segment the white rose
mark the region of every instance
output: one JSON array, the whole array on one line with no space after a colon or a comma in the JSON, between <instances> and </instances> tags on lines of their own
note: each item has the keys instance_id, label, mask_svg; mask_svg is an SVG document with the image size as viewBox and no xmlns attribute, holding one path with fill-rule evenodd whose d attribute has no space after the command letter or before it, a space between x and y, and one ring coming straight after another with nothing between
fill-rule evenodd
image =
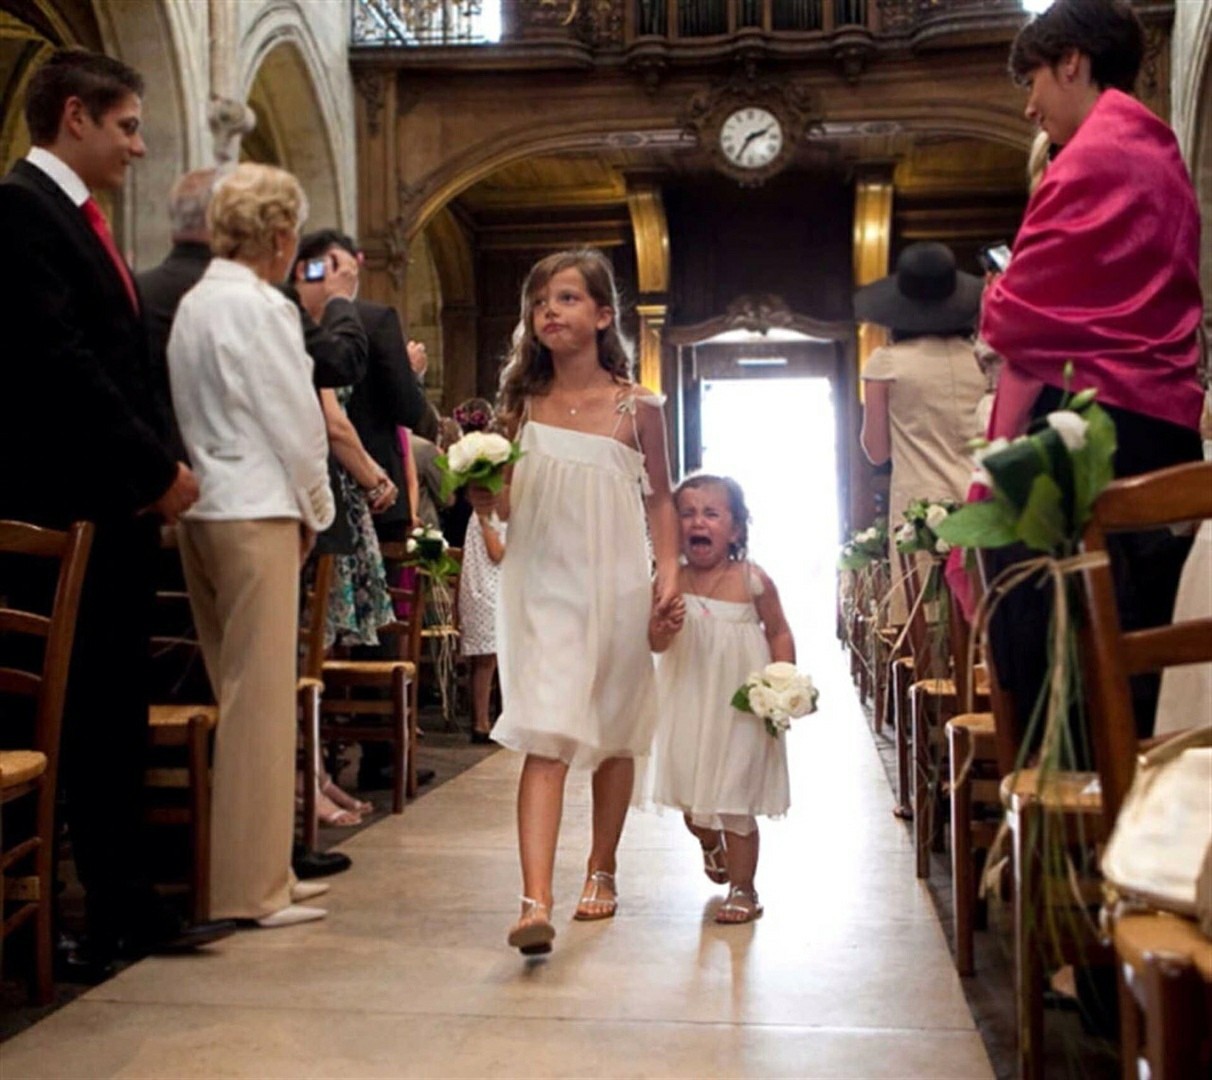
<instances>
[{"instance_id":1,"label":"white rose","mask_svg":"<svg viewBox=\"0 0 1212 1080\"><path fill-rule=\"evenodd\" d=\"M952 545L942 538L937 538L935 545L935 553L942 555L948 554L951 550Z\"/></svg>"},{"instance_id":2,"label":"white rose","mask_svg":"<svg viewBox=\"0 0 1212 1080\"><path fill-rule=\"evenodd\" d=\"M809 714L813 710L814 695L812 691L796 684L780 695L782 711L786 712L790 718L799 718Z\"/></svg>"},{"instance_id":3,"label":"white rose","mask_svg":"<svg viewBox=\"0 0 1212 1080\"><path fill-rule=\"evenodd\" d=\"M473 439L476 433L472 433L453 444L449 449L447 455L448 464L451 471L458 473L466 472L474 462L475 458Z\"/></svg>"},{"instance_id":4,"label":"white rose","mask_svg":"<svg viewBox=\"0 0 1212 1080\"><path fill-rule=\"evenodd\" d=\"M897 543L906 544L913 542L916 536L916 529L913 523L907 521L899 527L896 536Z\"/></svg>"},{"instance_id":5,"label":"white rose","mask_svg":"<svg viewBox=\"0 0 1212 1080\"><path fill-rule=\"evenodd\" d=\"M782 693L794 684L799 675L795 665L787 662L774 662L765 666L763 673L763 678L770 688L777 693Z\"/></svg>"},{"instance_id":6,"label":"white rose","mask_svg":"<svg viewBox=\"0 0 1212 1080\"><path fill-rule=\"evenodd\" d=\"M790 726L790 718L784 715L777 715L766 719L779 732L786 732Z\"/></svg>"},{"instance_id":7,"label":"white rose","mask_svg":"<svg viewBox=\"0 0 1212 1080\"><path fill-rule=\"evenodd\" d=\"M412 554L416 552L418 545L416 538L409 538L406 543L406 553Z\"/></svg>"},{"instance_id":8,"label":"white rose","mask_svg":"<svg viewBox=\"0 0 1212 1080\"><path fill-rule=\"evenodd\" d=\"M763 719L771 718L779 708L779 701L777 693L762 683L749 689L749 703L754 714Z\"/></svg>"},{"instance_id":9,"label":"white rose","mask_svg":"<svg viewBox=\"0 0 1212 1080\"><path fill-rule=\"evenodd\" d=\"M1046 418L1049 426L1058 433L1066 448L1071 452L1082 449L1085 445L1088 422L1076 413L1068 410L1063 410L1049 413Z\"/></svg>"},{"instance_id":10,"label":"white rose","mask_svg":"<svg viewBox=\"0 0 1212 1080\"><path fill-rule=\"evenodd\" d=\"M861 542L870 542L876 539L877 533L874 527L871 527L858 534L857 539Z\"/></svg>"},{"instance_id":11,"label":"white rose","mask_svg":"<svg viewBox=\"0 0 1212 1080\"><path fill-rule=\"evenodd\" d=\"M488 461L495 465L501 465L509 459L512 449L510 441L501 435L494 433L482 433L482 437L478 457Z\"/></svg>"},{"instance_id":12,"label":"white rose","mask_svg":"<svg viewBox=\"0 0 1212 1080\"><path fill-rule=\"evenodd\" d=\"M938 525L948 517L948 511L943 506L936 504L931 504L926 511L925 519L927 527L933 530L937 529Z\"/></svg>"}]
</instances>

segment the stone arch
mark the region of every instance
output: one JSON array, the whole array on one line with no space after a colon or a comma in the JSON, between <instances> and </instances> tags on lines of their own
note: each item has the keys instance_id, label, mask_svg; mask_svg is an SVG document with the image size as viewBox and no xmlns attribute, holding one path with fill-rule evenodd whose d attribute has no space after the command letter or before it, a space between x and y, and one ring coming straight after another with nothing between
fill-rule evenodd
<instances>
[{"instance_id":1,"label":"stone arch","mask_svg":"<svg viewBox=\"0 0 1212 1080\"><path fill-rule=\"evenodd\" d=\"M143 130L149 154L133 168L122 192L119 235L135 268L144 269L157 263L172 246L167 211L168 194L177 176L207 160L204 116L207 91L206 58L198 56L197 42L206 40L206 9L187 0L169 0L153 5L133 5L123 0L94 0L104 49L140 71L146 84L143 106Z\"/></svg>"},{"instance_id":2,"label":"stone arch","mask_svg":"<svg viewBox=\"0 0 1212 1080\"><path fill-rule=\"evenodd\" d=\"M631 123L624 132L612 132L599 121L587 121L579 126L555 121L546 133L540 126L495 136L473 145L445 160L440 167L414 185L403 208L409 240L427 226L436 213L462 192L500 168L529 157L610 147L613 141L623 136L631 146L647 137ZM917 106L883 108L880 115L830 116L830 120L849 123L884 121L895 123L906 133L960 135L1001 143L1027 152L1034 134L1015 105L994 108L958 99L939 99L925 117ZM669 134L679 129L672 115L648 132L667 144Z\"/></svg>"},{"instance_id":3,"label":"stone arch","mask_svg":"<svg viewBox=\"0 0 1212 1080\"><path fill-rule=\"evenodd\" d=\"M251 102L261 121L267 123L280 165L296 174L308 195L312 226L335 226L350 232L355 225L352 173L353 151L349 133L353 128L347 69L342 65L334 78L332 57L325 57L314 33L291 0L275 0L264 7L244 31L239 50L238 85L243 98Z\"/></svg>"}]
</instances>

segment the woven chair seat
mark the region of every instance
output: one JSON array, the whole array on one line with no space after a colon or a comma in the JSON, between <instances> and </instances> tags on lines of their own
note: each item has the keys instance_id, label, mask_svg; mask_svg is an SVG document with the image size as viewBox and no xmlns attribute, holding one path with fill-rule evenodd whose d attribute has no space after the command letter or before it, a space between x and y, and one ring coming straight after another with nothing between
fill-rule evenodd
<instances>
[{"instance_id":1,"label":"woven chair seat","mask_svg":"<svg viewBox=\"0 0 1212 1080\"><path fill-rule=\"evenodd\" d=\"M323 667L324 675L334 674L343 675L361 675L383 677L402 667L410 677L415 676L415 665L411 662L403 660L325 660Z\"/></svg>"},{"instance_id":2,"label":"woven chair seat","mask_svg":"<svg viewBox=\"0 0 1212 1080\"><path fill-rule=\"evenodd\" d=\"M211 705L174 705L156 704L149 707L149 725L153 728L165 728L186 727L194 717L204 718L208 729L214 729L218 722L218 707Z\"/></svg>"},{"instance_id":3,"label":"woven chair seat","mask_svg":"<svg viewBox=\"0 0 1212 1080\"><path fill-rule=\"evenodd\" d=\"M1098 774L1093 772L1061 772L1053 774L1046 790L1041 794L1039 769L1031 768L1021 770L1004 778L1001 787L1002 804L1013 810L1019 809L1027 802L1040 802L1048 811L1089 815L1101 815L1102 795L1097 788L1091 789L1092 782L1098 780Z\"/></svg>"},{"instance_id":4,"label":"woven chair seat","mask_svg":"<svg viewBox=\"0 0 1212 1080\"><path fill-rule=\"evenodd\" d=\"M1123 960L1137 970L1142 969L1145 956L1149 954L1174 954L1189 960L1207 984L1212 984L1212 940L1205 936L1194 921L1169 913L1126 914L1115 921L1114 940L1117 951Z\"/></svg>"},{"instance_id":5,"label":"woven chair seat","mask_svg":"<svg viewBox=\"0 0 1212 1080\"><path fill-rule=\"evenodd\" d=\"M47 758L42 752L30 750L0 750L0 789L9 789L26 783L42 775L47 768Z\"/></svg>"},{"instance_id":6,"label":"woven chair seat","mask_svg":"<svg viewBox=\"0 0 1212 1080\"><path fill-rule=\"evenodd\" d=\"M951 718L948 722L949 727L963 728L970 735L978 738L986 735L992 737L995 733L995 722L993 714L988 712L962 714Z\"/></svg>"},{"instance_id":7,"label":"woven chair seat","mask_svg":"<svg viewBox=\"0 0 1212 1080\"><path fill-rule=\"evenodd\" d=\"M953 696L957 693L954 680L947 678L930 678L917 681L912 684L911 689L919 692L941 697Z\"/></svg>"}]
</instances>

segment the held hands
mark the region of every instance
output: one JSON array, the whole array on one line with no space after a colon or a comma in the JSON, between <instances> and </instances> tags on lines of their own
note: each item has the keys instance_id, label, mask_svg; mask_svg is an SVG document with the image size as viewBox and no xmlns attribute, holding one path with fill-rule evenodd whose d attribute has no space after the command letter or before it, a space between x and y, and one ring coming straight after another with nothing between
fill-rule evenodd
<instances>
[{"instance_id":1,"label":"held hands","mask_svg":"<svg viewBox=\"0 0 1212 1080\"><path fill-rule=\"evenodd\" d=\"M199 499L200 489L196 476L189 467L182 462L177 462L177 472L172 483L166 491L144 511L158 513L168 525L175 524L181 514L187 510Z\"/></svg>"},{"instance_id":2,"label":"held hands","mask_svg":"<svg viewBox=\"0 0 1212 1080\"><path fill-rule=\"evenodd\" d=\"M465 489L470 503L476 514L483 518L489 517L498 507L499 496L479 484L468 484Z\"/></svg>"},{"instance_id":3,"label":"held hands","mask_svg":"<svg viewBox=\"0 0 1212 1080\"><path fill-rule=\"evenodd\" d=\"M393 506L397 500L399 492L397 487L386 474L383 474L374 487L365 490L366 498L372 514L379 514Z\"/></svg>"},{"instance_id":4,"label":"held hands","mask_svg":"<svg viewBox=\"0 0 1212 1080\"><path fill-rule=\"evenodd\" d=\"M658 604L654 595L654 605L650 621L654 633L671 637L677 634L683 628L686 612L685 604L682 596L677 596L671 604L663 607Z\"/></svg>"}]
</instances>

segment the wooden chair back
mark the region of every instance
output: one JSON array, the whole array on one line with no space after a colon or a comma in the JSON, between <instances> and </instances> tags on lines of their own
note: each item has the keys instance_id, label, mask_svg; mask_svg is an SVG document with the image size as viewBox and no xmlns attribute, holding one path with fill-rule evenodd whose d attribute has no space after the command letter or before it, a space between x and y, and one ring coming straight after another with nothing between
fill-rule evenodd
<instances>
[{"instance_id":1,"label":"wooden chair back","mask_svg":"<svg viewBox=\"0 0 1212 1080\"><path fill-rule=\"evenodd\" d=\"M0 898L8 891L6 911L0 912L0 940L32 920L34 932L34 995L40 1005L50 1001L53 991L51 910L54 902L55 806L62 724L78 611L93 534L91 523L76 522L67 531L55 531L16 521L0 521L0 556L5 564L0 574L0 596L0 717L12 717L24 729L0 731L4 746L17 748L0 752L0 803L30 797L35 805L32 835L5 836L0 852ZM34 609L39 600L25 600L24 589L37 595L40 583L55 580L48 613ZM19 867L29 867L33 873L12 874ZM23 727L32 718L32 730Z\"/></svg>"},{"instance_id":2,"label":"wooden chair back","mask_svg":"<svg viewBox=\"0 0 1212 1080\"><path fill-rule=\"evenodd\" d=\"M413 578L413 584L410 588L399 582L393 583L397 570L403 567L408 555L405 541L387 541L380 544L383 559L388 571L388 589L396 615L395 619L378 630L380 639L394 644L396 658L407 660L419 666L421 658L421 647L426 597L426 577L418 571ZM414 679L411 691L412 705L415 709L417 679ZM400 615L401 610L407 610L408 617Z\"/></svg>"},{"instance_id":3,"label":"wooden chair back","mask_svg":"<svg viewBox=\"0 0 1212 1080\"><path fill-rule=\"evenodd\" d=\"M1012 774L1018 766L1018 759L1025 736L1010 695L1006 692L999 681L992 649L988 647L988 640L983 640L983 659L986 669L990 701L995 720L996 753L998 769L1003 776ZM977 572L972 575L975 602L979 603L984 596L994 575L985 551L977 550Z\"/></svg>"},{"instance_id":4,"label":"wooden chair back","mask_svg":"<svg viewBox=\"0 0 1212 1080\"><path fill-rule=\"evenodd\" d=\"M1212 617L1126 633L1120 625L1111 566L1107 562L1084 569L1085 618L1082 629L1082 656L1092 706L1091 740L1101 784L1104 818L1109 828L1114 822L1134 774L1138 745L1129 678L1175 665L1212 662ZM1198 462L1112 482L1098 499L1082 540L1083 552L1106 554L1108 533L1145 530L1212 519L1212 462Z\"/></svg>"},{"instance_id":5,"label":"wooden chair back","mask_svg":"<svg viewBox=\"0 0 1212 1080\"><path fill-rule=\"evenodd\" d=\"M62 720L78 609L93 532L92 524L77 522L64 532L45 529L27 523L0 520L0 555L58 560L58 572L49 614L22 609L0 596L0 637L25 639L27 644L42 640L40 662L22 662L25 656L33 657L39 651L20 648L5 651L4 666L0 666L0 695L23 698L33 702L34 726L31 748L47 756L49 775L56 776Z\"/></svg>"},{"instance_id":6,"label":"wooden chair back","mask_svg":"<svg viewBox=\"0 0 1212 1080\"><path fill-rule=\"evenodd\" d=\"M325 653L325 632L335 556L323 553L315 558L313 573L304 576L302 591L302 610L299 622L300 656L300 675L304 678L322 680L322 670Z\"/></svg>"}]
</instances>

